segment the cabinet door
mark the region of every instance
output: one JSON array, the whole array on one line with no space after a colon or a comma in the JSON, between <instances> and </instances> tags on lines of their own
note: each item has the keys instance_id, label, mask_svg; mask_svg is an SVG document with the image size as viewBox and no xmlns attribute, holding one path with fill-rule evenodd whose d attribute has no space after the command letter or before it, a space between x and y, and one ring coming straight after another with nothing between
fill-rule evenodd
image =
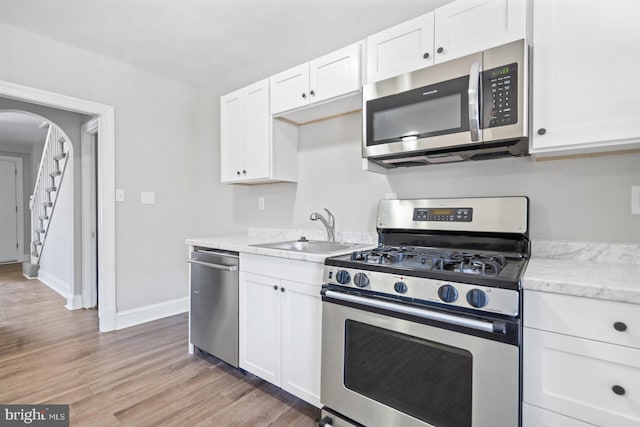
<instances>
[{"instance_id":1,"label":"cabinet door","mask_svg":"<svg viewBox=\"0 0 640 427\"><path fill-rule=\"evenodd\" d=\"M282 294L282 319L283 325L282 348L282 388L291 393L320 408L320 381L321 327L321 305L320 286L310 285L287 281L282 281L285 290Z\"/></svg>"},{"instance_id":2,"label":"cabinet door","mask_svg":"<svg viewBox=\"0 0 640 427\"><path fill-rule=\"evenodd\" d=\"M524 327L523 352L523 401L530 404L589 423L604 427L628 427L640 425L640 354L640 350L626 347L532 329Z\"/></svg>"},{"instance_id":3,"label":"cabinet door","mask_svg":"<svg viewBox=\"0 0 640 427\"><path fill-rule=\"evenodd\" d=\"M271 114L275 115L281 112L304 106L309 104L309 63L306 63L275 75L270 78L271 100Z\"/></svg>"},{"instance_id":4,"label":"cabinet door","mask_svg":"<svg viewBox=\"0 0 640 427\"><path fill-rule=\"evenodd\" d=\"M250 273L240 272L239 313L239 332L240 336L239 345L240 367L276 385L280 386L281 370L281 353L280 280Z\"/></svg>"},{"instance_id":5,"label":"cabinet door","mask_svg":"<svg viewBox=\"0 0 640 427\"><path fill-rule=\"evenodd\" d=\"M271 149L270 126L271 118L269 112L269 81L266 79L243 89L244 106L243 111L244 124L243 129L243 139L244 143L242 175L245 179L251 180L268 178L270 175L270 155Z\"/></svg>"},{"instance_id":6,"label":"cabinet door","mask_svg":"<svg viewBox=\"0 0 640 427\"><path fill-rule=\"evenodd\" d=\"M637 24L637 17L640 12L640 3L636 0L618 0L614 4L597 0L572 1L560 0L533 1L533 124L531 153L551 152L556 155L563 152L567 154L633 148L640 142L640 86L636 85L638 64L636 52L640 43L640 28Z\"/></svg>"},{"instance_id":7,"label":"cabinet door","mask_svg":"<svg viewBox=\"0 0 640 427\"><path fill-rule=\"evenodd\" d=\"M241 90L239 90L221 97L221 181L226 182L239 180L242 168L242 154L243 150L242 143L243 139L242 104L242 99Z\"/></svg>"},{"instance_id":8,"label":"cabinet door","mask_svg":"<svg viewBox=\"0 0 640 427\"><path fill-rule=\"evenodd\" d=\"M361 87L360 47L360 43L356 43L312 61L311 60L309 69L310 75L310 103L318 102L339 96L359 91Z\"/></svg>"},{"instance_id":9,"label":"cabinet door","mask_svg":"<svg viewBox=\"0 0 640 427\"><path fill-rule=\"evenodd\" d=\"M435 62L439 63L477 52L526 37L526 0L466 0L452 2L435 10Z\"/></svg>"},{"instance_id":10,"label":"cabinet door","mask_svg":"<svg viewBox=\"0 0 640 427\"><path fill-rule=\"evenodd\" d=\"M593 427L593 424L589 424L542 409L525 403L523 404L522 423L522 427Z\"/></svg>"},{"instance_id":11,"label":"cabinet door","mask_svg":"<svg viewBox=\"0 0 640 427\"><path fill-rule=\"evenodd\" d=\"M373 35L367 38L367 83L371 83L428 66L434 64L434 13L431 12Z\"/></svg>"}]
</instances>

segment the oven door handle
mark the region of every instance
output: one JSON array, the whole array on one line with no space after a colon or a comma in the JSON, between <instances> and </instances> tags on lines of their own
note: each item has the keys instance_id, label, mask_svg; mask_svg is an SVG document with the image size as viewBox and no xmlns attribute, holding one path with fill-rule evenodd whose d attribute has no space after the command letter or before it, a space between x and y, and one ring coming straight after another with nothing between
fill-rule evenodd
<instances>
[{"instance_id":1,"label":"oven door handle","mask_svg":"<svg viewBox=\"0 0 640 427\"><path fill-rule=\"evenodd\" d=\"M449 324L466 327L490 333L506 334L506 325L502 322L491 322L466 318L458 316L421 308L373 299L329 290L326 290L322 293L327 297L342 301L363 305L369 307L382 309L397 313L410 315L425 319L438 321Z\"/></svg>"}]
</instances>

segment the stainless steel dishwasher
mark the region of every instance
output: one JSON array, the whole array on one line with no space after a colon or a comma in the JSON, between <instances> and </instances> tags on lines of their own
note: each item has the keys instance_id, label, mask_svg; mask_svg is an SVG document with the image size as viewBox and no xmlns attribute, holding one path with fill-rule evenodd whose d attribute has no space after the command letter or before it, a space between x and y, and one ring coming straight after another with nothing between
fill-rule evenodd
<instances>
[{"instance_id":1,"label":"stainless steel dishwasher","mask_svg":"<svg viewBox=\"0 0 640 427\"><path fill-rule=\"evenodd\" d=\"M190 340L194 346L226 362L234 367L238 367L238 340L239 275L238 270L239 258L237 253L196 247L190 256L191 275L190 286L191 291L190 308Z\"/></svg>"}]
</instances>

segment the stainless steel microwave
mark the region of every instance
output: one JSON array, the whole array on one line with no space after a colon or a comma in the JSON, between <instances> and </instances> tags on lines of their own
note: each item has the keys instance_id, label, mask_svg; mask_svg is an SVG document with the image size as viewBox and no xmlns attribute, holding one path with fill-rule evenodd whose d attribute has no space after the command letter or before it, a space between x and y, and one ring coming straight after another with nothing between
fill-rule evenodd
<instances>
[{"instance_id":1,"label":"stainless steel microwave","mask_svg":"<svg viewBox=\"0 0 640 427\"><path fill-rule=\"evenodd\" d=\"M528 155L528 46L524 39L368 85L363 88L363 156L387 168L472 160L480 160L508 156Z\"/></svg>"}]
</instances>

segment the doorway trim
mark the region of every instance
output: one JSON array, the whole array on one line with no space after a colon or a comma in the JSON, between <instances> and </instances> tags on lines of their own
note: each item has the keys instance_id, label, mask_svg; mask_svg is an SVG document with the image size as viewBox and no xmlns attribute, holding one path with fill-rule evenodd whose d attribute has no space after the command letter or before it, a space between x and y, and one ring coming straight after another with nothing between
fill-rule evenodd
<instances>
[{"instance_id":1,"label":"doorway trim","mask_svg":"<svg viewBox=\"0 0 640 427\"><path fill-rule=\"evenodd\" d=\"M23 173L23 159L19 157L4 155L0 155L0 159L2 159L15 162L16 172L16 202L17 208L16 213L17 217L16 226L16 233L17 245L16 252L17 262L22 262L25 260L24 245L24 234L25 230L24 221L24 204Z\"/></svg>"},{"instance_id":2,"label":"doorway trim","mask_svg":"<svg viewBox=\"0 0 640 427\"><path fill-rule=\"evenodd\" d=\"M99 329L103 332L115 330L116 322L116 281L115 258L115 120L114 107L86 100L0 80L0 96L41 105L93 116L97 116L100 142L98 146L98 169L97 173L98 185L98 234L100 238L98 242L98 281L100 285L98 290L100 303L98 310L99 316Z\"/></svg>"},{"instance_id":3,"label":"doorway trim","mask_svg":"<svg viewBox=\"0 0 640 427\"><path fill-rule=\"evenodd\" d=\"M95 142L98 132L98 120L94 118L82 125L81 130L81 143L82 185L82 288L81 298L83 308L92 308L97 306L97 265L95 261L97 257L96 236L96 186L96 175L95 158L97 147Z\"/></svg>"}]
</instances>

